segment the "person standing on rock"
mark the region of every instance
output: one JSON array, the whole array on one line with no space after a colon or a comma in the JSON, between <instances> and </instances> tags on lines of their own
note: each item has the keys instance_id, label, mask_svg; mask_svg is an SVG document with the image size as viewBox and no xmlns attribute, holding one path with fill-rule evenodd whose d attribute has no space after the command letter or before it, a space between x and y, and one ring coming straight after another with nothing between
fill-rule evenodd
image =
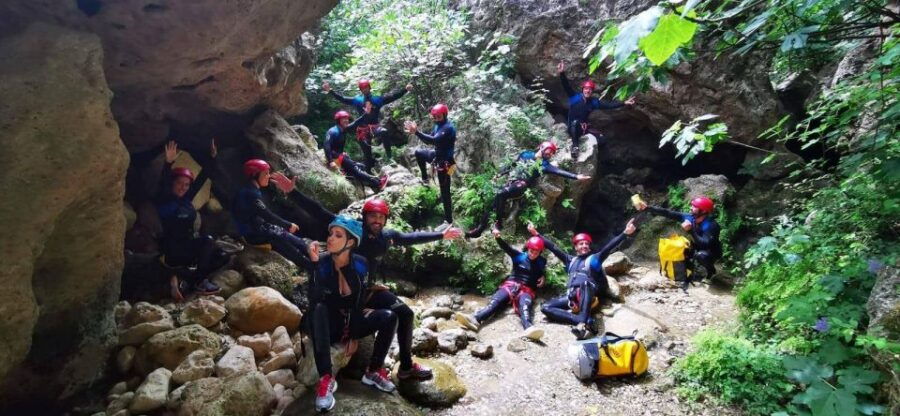
<instances>
[{"instance_id":1,"label":"person standing on rock","mask_svg":"<svg viewBox=\"0 0 900 416\"><path fill-rule=\"evenodd\" d=\"M494 228L492 232L498 244L512 259L513 266L512 273L506 278L492 297L486 307L476 312L474 316L458 312L454 318L463 326L474 331L478 331L483 322L510 304L519 315L524 329L524 337L531 340L537 341L542 338L544 330L533 325L532 305L535 298L535 289L543 287L545 280L546 258L541 255L544 249L544 240L540 237L530 237L525 244L526 253L522 252L513 248L501 238L500 230Z\"/></svg>"},{"instance_id":2,"label":"person standing on rock","mask_svg":"<svg viewBox=\"0 0 900 416\"><path fill-rule=\"evenodd\" d=\"M494 226L498 229L502 229L503 213L506 200L519 198L523 196L528 188L532 188L543 173L551 174L570 179L582 181L591 180L590 176L572 173L561 169L551 164L550 160L558 149L556 144L550 141L545 141L539 147L537 151L522 151L513 163L500 171L499 175L508 174L508 182L496 193L492 206L496 217ZM486 210L479 223L476 227L468 231L466 235L469 239L479 237L487 227L490 218L491 210Z\"/></svg>"},{"instance_id":3,"label":"person standing on rock","mask_svg":"<svg viewBox=\"0 0 900 416\"><path fill-rule=\"evenodd\" d=\"M424 182L428 183L427 163L431 163L437 173L444 213L444 223L438 229L444 229L451 226L453 222L452 205L450 187L451 176L455 170L455 161L454 157L456 137L457 133L454 124L448 120L449 108L441 102L431 107L430 114L434 123L433 131L430 135L420 132L415 122L407 120L404 124L405 129L409 134L414 134L426 144L433 145L435 149L417 149L414 153Z\"/></svg>"},{"instance_id":4,"label":"person standing on rock","mask_svg":"<svg viewBox=\"0 0 900 416\"><path fill-rule=\"evenodd\" d=\"M557 68L561 83L568 98L569 110L567 116L567 131L572 141L572 159L577 160L579 140L582 136L588 133L590 127L589 114L595 110L605 110L616 109L626 105L633 105L635 101L633 97L624 102L604 100L592 96L597 84L588 79L581 84L581 92L576 92L572 87L565 73L565 63L560 61Z\"/></svg>"},{"instance_id":5,"label":"person standing on rock","mask_svg":"<svg viewBox=\"0 0 900 416\"><path fill-rule=\"evenodd\" d=\"M688 254L691 260L690 265L693 270L695 261L705 268L707 279L712 279L716 273L715 263L722 255L722 247L720 239L720 226L711 216L714 211L714 202L709 198L702 195L691 200L689 213L678 212L655 206L650 206L641 201L637 207L639 211L647 210L654 215L658 215L681 222L681 227L691 235L691 248ZM686 292L688 287L694 279L690 274L682 284L682 289Z\"/></svg>"},{"instance_id":6,"label":"person standing on rock","mask_svg":"<svg viewBox=\"0 0 900 416\"><path fill-rule=\"evenodd\" d=\"M314 265L309 287L310 314L315 363L320 377L315 396L316 411L329 411L335 406L335 400L333 394L337 387L331 359L331 345L339 342L345 346L347 355L352 356L356 349L358 339L376 333L370 365L362 378L362 383L391 393L395 388L384 362L397 326L397 315L389 309L373 309L366 306L366 284L369 272L368 263L363 256L355 254L362 235L362 228L359 222L344 216L338 216L329 224L329 233L326 243L326 253L320 256L317 241L310 244L309 255Z\"/></svg>"},{"instance_id":7,"label":"person standing on rock","mask_svg":"<svg viewBox=\"0 0 900 416\"><path fill-rule=\"evenodd\" d=\"M252 159L244 162L243 171L249 183L239 190L233 201L232 213L238 230L248 244L257 245L270 244L274 250L306 271L312 265L307 255L307 245L303 239L293 234L300 229L296 224L285 220L270 210L266 205L262 197L261 188L268 187L271 177L270 166L266 161L259 159Z\"/></svg>"},{"instance_id":8,"label":"person standing on rock","mask_svg":"<svg viewBox=\"0 0 900 416\"><path fill-rule=\"evenodd\" d=\"M352 98L345 97L332 90L328 82L323 83L322 89L343 104L353 106L363 119L361 123L356 129L356 136L364 153L366 169L370 174L375 164L375 160L372 154L372 144L375 139L379 139L384 147L386 159L391 159L391 140L386 129L380 125L380 112L381 108L399 99L413 89L412 84L407 84L405 88L383 96L371 94L371 82L367 79L360 79L357 84L361 93ZM365 111L366 102L370 104L372 109L369 113Z\"/></svg>"},{"instance_id":9,"label":"person standing on rock","mask_svg":"<svg viewBox=\"0 0 900 416\"><path fill-rule=\"evenodd\" d=\"M357 253L365 257L369 266L369 280L367 284L368 291L366 308L391 310L398 318L397 336L400 366L398 373L400 379L424 380L433 377L430 369L413 362L411 350L415 314L409 307L386 287L375 283L384 257L389 249L396 245L405 246L458 238L463 234L460 229L451 227L441 232L412 232L406 233L384 228L391 212L387 202L381 199L370 199L364 203L362 210L362 237ZM277 186L291 198L298 206L323 223L330 223L338 216L330 212L319 203L300 192L294 192L294 180L277 173L273 179Z\"/></svg>"},{"instance_id":10,"label":"person standing on rock","mask_svg":"<svg viewBox=\"0 0 900 416\"><path fill-rule=\"evenodd\" d=\"M329 129L326 134L326 138L323 146L328 166L333 169L341 169L345 174L349 174L361 182L372 188L374 192L379 192L386 186L388 177L384 175L378 178L368 174L363 170L364 165L354 161L344 152L346 131L362 124L365 120L361 117L351 123L350 120L350 114L342 110L335 113L334 118L337 124ZM366 114L371 114L372 110L371 103L366 103L365 108ZM365 146L361 141L360 146Z\"/></svg>"},{"instance_id":11,"label":"person standing on rock","mask_svg":"<svg viewBox=\"0 0 900 416\"><path fill-rule=\"evenodd\" d=\"M591 311L595 298L615 299L610 290L603 268L603 262L626 238L634 234L636 230L635 222L633 218L627 224L623 232L612 239L601 250L591 253L592 238L586 233L577 233L572 240L575 250L574 256L563 251L551 239L540 235L533 225L529 224L529 232L534 236L542 238L548 249L565 265L568 276L566 295L548 301L542 305L541 311L549 320L573 325L572 332L579 339L585 339L598 332L596 324Z\"/></svg>"},{"instance_id":12,"label":"person standing on rock","mask_svg":"<svg viewBox=\"0 0 900 416\"><path fill-rule=\"evenodd\" d=\"M169 141L165 148L165 161L160 177L159 193L156 198L155 205L162 227L162 237L160 242L161 256L160 260L165 266L185 268L196 265L197 269L183 280L174 275L170 277L171 294L174 300L181 301L190 290L202 295L218 293L219 287L205 278L212 271L223 264L226 255L215 247L214 238L208 235L197 235L194 227L197 213L192 201L207 180L210 167L201 170L196 177L190 169L183 167L172 167L178 155L178 147L175 141ZM210 159L214 160L217 154L217 149L213 138L210 147Z\"/></svg>"}]
</instances>

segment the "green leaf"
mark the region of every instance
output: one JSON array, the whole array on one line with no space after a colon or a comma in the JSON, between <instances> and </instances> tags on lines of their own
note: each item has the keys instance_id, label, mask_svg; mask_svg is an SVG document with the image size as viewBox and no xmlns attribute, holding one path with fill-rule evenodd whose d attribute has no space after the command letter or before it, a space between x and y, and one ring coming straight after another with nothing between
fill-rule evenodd
<instances>
[{"instance_id":1,"label":"green leaf","mask_svg":"<svg viewBox=\"0 0 900 416\"><path fill-rule=\"evenodd\" d=\"M817 357L823 362L830 365L836 365L846 360L850 356L848 347L836 339L831 338L825 341L818 352Z\"/></svg>"},{"instance_id":2,"label":"green leaf","mask_svg":"<svg viewBox=\"0 0 900 416\"><path fill-rule=\"evenodd\" d=\"M880 373L876 371L867 370L860 367L852 367L838 371L838 383L848 390L854 393L870 393L874 391L871 385L876 383L881 377Z\"/></svg>"},{"instance_id":3,"label":"green leaf","mask_svg":"<svg viewBox=\"0 0 900 416\"><path fill-rule=\"evenodd\" d=\"M691 40L696 32L697 24L689 21L675 14L668 14L661 17L655 29L648 35L640 40L639 44L646 57L655 65L659 66L666 62L678 48Z\"/></svg>"},{"instance_id":4,"label":"green leaf","mask_svg":"<svg viewBox=\"0 0 900 416\"><path fill-rule=\"evenodd\" d=\"M648 35L656 25L663 12L662 8L658 6L653 6L626 21L619 26L619 32L615 39L615 46L614 59L619 64L624 64L631 54L637 49L640 39Z\"/></svg>"},{"instance_id":5,"label":"green leaf","mask_svg":"<svg viewBox=\"0 0 900 416\"><path fill-rule=\"evenodd\" d=\"M788 371L787 376L795 381L806 384L810 384L821 379L825 379L830 378L833 374L833 370L830 366L822 365L816 361L807 357L785 357L783 362L785 367Z\"/></svg>"}]
</instances>

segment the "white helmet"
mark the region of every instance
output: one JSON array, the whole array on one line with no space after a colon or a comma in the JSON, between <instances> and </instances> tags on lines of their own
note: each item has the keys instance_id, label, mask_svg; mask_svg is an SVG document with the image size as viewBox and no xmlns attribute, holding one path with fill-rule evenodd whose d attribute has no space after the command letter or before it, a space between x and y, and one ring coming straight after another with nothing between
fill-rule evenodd
<instances>
[{"instance_id":1,"label":"white helmet","mask_svg":"<svg viewBox=\"0 0 900 416\"><path fill-rule=\"evenodd\" d=\"M580 380L589 380L595 377L595 368L596 358L592 358L587 350L591 348L596 348L596 344L590 344L574 343L569 346L567 351L574 375Z\"/></svg>"}]
</instances>

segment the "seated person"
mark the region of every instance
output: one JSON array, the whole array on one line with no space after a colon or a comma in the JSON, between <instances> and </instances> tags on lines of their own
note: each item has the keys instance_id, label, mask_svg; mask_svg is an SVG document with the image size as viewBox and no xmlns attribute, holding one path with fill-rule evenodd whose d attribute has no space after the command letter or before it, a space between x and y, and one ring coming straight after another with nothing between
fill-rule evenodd
<instances>
[{"instance_id":1,"label":"seated person","mask_svg":"<svg viewBox=\"0 0 900 416\"><path fill-rule=\"evenodd\" d=\"M310 245L309 255L312 260L312 276L309 287L310 310L315 363L320 377L315 397L316 411L328 411L334 407L335 401L333 394L337 387L330 355L331 345L339 342L345 345L348 355L352 355L356 348L357 340L376 332L370 364L361 382L387 392L392 392L395 388L384 362L397 326L397 315L389 309L365 309L368 268L365 258L354 253L362 235L360 222L338 215L330 225L325 254L319 255L317 241Z\"/></svg>"},{"instance_id":2,"label":"seated person","mask_svg":"<svg viewBox=\"0 0 900 416\"><path fill-rule=\"evenodd\" d=\"M543 286L545 281L546 259L541 254L544 248L544 240L537 236L529 238L525 245L527 254L517 250L508 245L501 237L500 231L494 228L492 232L499 246L511 257L513 264L512 273L504 280L495 294L491 297L488 306L476 312L474 316L462 313L457 313L454 318L466 328L477 331L484 321L510 304L519 315L524 329L524 336L528 339L536 341L541 339L544 331L533 325L533 315L531 309L535 296L535 289Z\"/></svg>"},{"instance_id":3,"label":"seated person","mask_svg":"<svg viewBox=\"0 0 900 416\"><path fill-rule=\"evenodd\" d=\"M160 244L161 259L164 265L171 267L189 268L196 265L196 270L180 278L174 275L170 277L171 296L180 302L189 291L194 291L198 294L213 294L219 291L218 287L205 278L212 271L224 264L226 257L214 244L214 239L208 235L198 235L194 228L197 212L193 205L192 201L204 184L208 176L208 169L203 169L197 177L190 169L182 167L172 168L178 153L177 144L171 140L165 147L166 162L160 176L161 186L154 202L162 229ZM216 149L214 139L210 149L210 156L214 159L216 155Z\"/></svg>"},{"instance_id":4,"label":"seated person","mask_svg":"<svg viewBox=\"0 0 900 416\"><path fill-rule=\"evenodd\" d=\"M566 295L548 301L542 305L541 311L549 320L573 325L572 331L578 339L584 339L598 332L591 310L595 298L612 298L602 265L604 260L629 236L633 235L636 229L633 218L627 224L624 231L612 239L601 249L595 252L591 251L592 238L586 233L577 233L572 240L576 252L574 256L563 251L548 238L542 236L547 247L566 267L568 278ZM533 235L540 236L534 226L529 224L529 230Z\"/></svg>"}]
</instances>

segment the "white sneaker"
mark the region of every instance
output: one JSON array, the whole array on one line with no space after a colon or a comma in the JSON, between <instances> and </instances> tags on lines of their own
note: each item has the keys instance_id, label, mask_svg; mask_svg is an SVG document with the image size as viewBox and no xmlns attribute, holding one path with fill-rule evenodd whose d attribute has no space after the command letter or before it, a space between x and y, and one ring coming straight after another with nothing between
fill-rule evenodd
<instances>
[{"instance_id":1,"label":"white sneaker","mask_svg":"<svg viewBox=\"0 0 900 416\"><path fill-rule=\"evenodd\" d=\"M454 316L455 320L467 329L478 332L480 324L476 318L470 315L458 312Z\"/></svg>"},{"instance_id":2,"label":"white sneaker","mask_svg":"<svg viewBox=\"0 0 900 416\"><path fill-rule=\"evenodd\" d=\"M524 337L533 341L540 341L544 334L544 330L535 326L532 326L524 331Z\"/></svg>"},{"instance_id":3,"label":"white sneaker","mask_svg":"<svg viewBox=\"0 0 900 416\"><path fill-rule=\"evenodd\" d=\"M449 223L445 221L434 229L437 232L444 232L444 231L452 226L452 223Z\"/></svg>"}]
</instances>

